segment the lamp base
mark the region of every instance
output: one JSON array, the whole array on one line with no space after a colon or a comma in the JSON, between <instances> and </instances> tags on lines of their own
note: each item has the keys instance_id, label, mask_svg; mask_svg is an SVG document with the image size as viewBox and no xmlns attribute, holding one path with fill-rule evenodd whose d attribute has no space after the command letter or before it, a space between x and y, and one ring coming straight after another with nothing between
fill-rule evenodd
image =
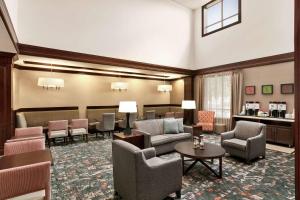
<instances>
[{"instance_id":1,"label":"lamp base","mask_svg":"<svg viewBox=\"0 0 300 200\"><path fill-rule=\"evenodd\" d=\"M130 113L126 113L126 122L127 120L126 124L126 128L124 130L124 134L127 135L131 135L131 127L130 129L129 119Z\"/></svg>"}]
</instances>

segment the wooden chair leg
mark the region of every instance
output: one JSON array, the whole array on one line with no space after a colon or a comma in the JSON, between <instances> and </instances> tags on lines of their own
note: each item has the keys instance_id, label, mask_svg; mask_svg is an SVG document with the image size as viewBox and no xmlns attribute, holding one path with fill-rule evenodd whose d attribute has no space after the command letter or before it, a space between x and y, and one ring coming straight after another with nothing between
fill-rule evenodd
<instances>
[{"instance_id":1,"label":"wooden chair leg","mask_svg":"<svg viewBox=\"0 0 300 200\"><path fill-rule=\"evenodd\" d=\"M48 145L50 149L51 146L51 138L48 138Z\"/></svg>"}]
</instances>

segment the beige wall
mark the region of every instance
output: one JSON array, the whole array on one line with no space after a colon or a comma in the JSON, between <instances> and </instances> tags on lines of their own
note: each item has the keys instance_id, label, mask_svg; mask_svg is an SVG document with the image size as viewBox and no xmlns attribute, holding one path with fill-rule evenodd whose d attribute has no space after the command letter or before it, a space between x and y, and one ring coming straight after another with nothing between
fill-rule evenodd
<instances>
[{"instance_id":1,"label":"beige wall","mask_svg":"<svg viewBox=\"0 0 300 200\"><path fill-rule=\"evenodd\" d=\"M172 84L173 90L170 94L170 103L173 104L181 104L183 99L184 99L184 80L182 79L178 79L180 80L173 81Z\"/></svg>"},{"instance_id":2,"label":"beige wall","mask_svg":"<svg viewBox=\"0 0 300 200\"><path fill-rule=\"evenodd\" d=\"M294 107L294 95L284 95L280 94L280 84L289 83L294 83L294 62L288 62L260 67L258 67L245 69L243 70L244 74L244 86L251 85L256 85L256 95L244 95L244 101L260 101L262 110L268 111L268 107L269 101L287 101L287 106L288 112L292 112ZM261 95L261 86L269 84L273 84L273 95Z\"/></svg>"},{"instance_id":3,"label":"beige wall","mask_svg":"<svg viewBox=\"0 0 300 200\"><path fill-rule=\"evenodd\" d=\"M14 96L14 109L25 107L43 107L66 106L79 106L80 110L80 116L85 117L85 106L116 105L123 100L136 100L138 104L139 114L142 114L142 109L144 104L170 104L170 93L157 92L157 85L164 83L161 81L138 79L123 79L112 77L95 76L87 75L71 74L30 71L20 70L14 69L13 75L14 77L14 90L13 88ZM65 79L65 87L58 91L54 90L46 90L37 86L38 77L48 77L51 76ZM129 83L129 90L124 92L112 91L110 88L110 83L114 81L119 81L121 80ZM174 98L178 98L179 94L184 93L177 91L182 87L177 87L177 82L173 92L176 94Z\"/></svg>"}]
</instances>

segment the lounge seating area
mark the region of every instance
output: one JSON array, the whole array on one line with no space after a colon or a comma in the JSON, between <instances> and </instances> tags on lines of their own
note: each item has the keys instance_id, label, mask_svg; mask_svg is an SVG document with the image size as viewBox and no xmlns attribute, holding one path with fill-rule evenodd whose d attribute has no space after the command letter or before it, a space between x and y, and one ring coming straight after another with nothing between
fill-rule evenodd
<instances>
[{"instance_id":1,"label":"lounge seating area","mask_svg":"<svg viewBox=\"0 0 300 200\"><path fill-rule=\"evenodd\" d=\"M65 199L94 200L197 200L203 199L222 200L233 199L250 200L277 199L300 200L300 127L300 94L300 1L272 0L259 1L225 0L156 0L62 1L2 0L0 6L0 200L61 200Z\"/></svg>"}]
</instances>

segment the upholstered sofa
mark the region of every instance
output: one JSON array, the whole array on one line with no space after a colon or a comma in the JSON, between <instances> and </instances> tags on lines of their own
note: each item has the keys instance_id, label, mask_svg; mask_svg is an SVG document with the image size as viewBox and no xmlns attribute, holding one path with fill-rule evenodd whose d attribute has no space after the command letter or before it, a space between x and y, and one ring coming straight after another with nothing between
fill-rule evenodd
<instances>
[{"instance_id":1,"label":"upholstered sofa","mask_svg":"<svg viewBox=\"0 0 300 200\"><path fill-rule=\"evenodd\" d=\"M193 130L191 126L184 126L183 124L183 120L182 118L180 119L173 119L175 120L183 126L183 132L178 133L174 134L169 134L171 133L165 134L164 131L164 121L169 119L161 119L147 120L137 121L134 123L134 127L133 132L135 132L140 133L144 135L144 144L145 148L152 147L156 148L155 149L157 154L162 154L174 151L174 146L178 143L184 141L188 141L192 140L193 134L192 132Z\"/></svg>"},{"instance_id":2,"label":"upholstered sofa","mask_svg":"<svg viewBox=\"0 0 300 200\"><path fill-rule=\"evenodd\" d=\"M234 130L221 134L221 144L224 149L231 155L239 157L245 159L247 163L256 158L260 156L265 157L266 147L266 125L261 123L246 121L238 121L235 126Z\"/></svg>"},{"instance_id":3,"label":"upholstered sofa","mask_svg":"<svg viewBox=\"0 0 300 200\"><path fill-rule=\"evenodd\" d=\"M20 109L16 111L16 128L36 127L38 126L47 127L49 121L60 120L68 120L70 123L72 119L78 119L79 117L79 112L78 107L69 107L71 108L66 107L62 108L58 107L54 107L50 108L32 108Z\"/></svg>"},{"instance_id":4,"label":"upholstered sofa","mask_svg":"<svg viewBox=\"0 0 300 200\"><path fill-rule=\"evenodd\" d=\"M165 199L169 194L177 192L176 193L177 198L180 198L182 185L182 160L178 157L170 159L163 159L156 156L155 148L150 148L142 150L132 144L119 140L114 140L112 143L113 176L115 194L125 200L158 200Z\"/></svg>"}]
</instances>

